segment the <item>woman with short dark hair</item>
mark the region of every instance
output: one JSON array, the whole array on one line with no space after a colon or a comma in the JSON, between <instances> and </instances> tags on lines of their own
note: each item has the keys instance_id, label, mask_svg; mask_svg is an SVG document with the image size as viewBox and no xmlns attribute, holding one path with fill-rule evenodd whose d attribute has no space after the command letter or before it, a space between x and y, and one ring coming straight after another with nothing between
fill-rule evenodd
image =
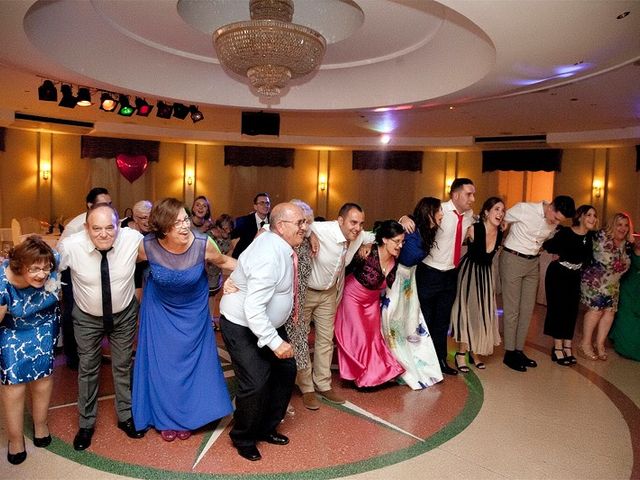
<instances>
[{"instance_id":1,"label":"woman with short dark hair","mask_svg":"<svg viewBox=\"0 0 640 480\"><path fill-rule=\"evenodd\" d=\"M5 415L8 440L7 461L16 465L22 463L27 457L24 441L24 407L27 385L31 393L34 430L33 442L36 447L46 447L52 442L47 423L48 411L53 385L52 377L55 346L59 327L59 315L58 298L60 283L56 269L58 264L57 254L38 236L31 236L10 250L8 258L0 265L0 374L2 403Z\"/></svg>"},{"instance_id":2,"label":"woman with short dark hair","mask_svg":"<svg viewBox=\"0 0 640 480\"><path fill-rule=\"evenodd\" d=\"M211 262L222 268L235 269L236 259L220 254L208 236L190 229L190 218L180 200L168 198L153 205L149 221L152 232L144 238L139 251L139 259L149 260L149 274L145 285L140 312L140 327L135 365L132 398L132 410L134 422L138 431L154 426L165 441L190 438L191 431L231 413L232 407L218 357L207 300L209 291L205 263Z\"/></svg>"},{"instance_id":3,"label":"woman with short dark hair","mask_svg":"<svg viewBox=\"0 0 640 480\"><path fill-rule=\"evenodd\" d=\"M356 254L348 269L351 273L346 277L343 295L335 316L335 335L338 347L338 356L340 375L343 379L353 380L358 387L373 387L394 379L403 373L404 369L397 361L385 343L381 330L381 295L385 288L394 282L397 265L396 261L404 242L404 228L395 220L387 220L374 227L376 244L365 259Z\"/></svg>"}]
</instances>

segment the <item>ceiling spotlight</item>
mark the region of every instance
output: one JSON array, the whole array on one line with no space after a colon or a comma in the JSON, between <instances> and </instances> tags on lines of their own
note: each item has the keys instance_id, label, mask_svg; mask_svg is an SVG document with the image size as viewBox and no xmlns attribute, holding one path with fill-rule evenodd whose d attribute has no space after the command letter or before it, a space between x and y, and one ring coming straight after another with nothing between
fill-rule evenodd
<instances>
[{"instance_id":1,"label":"ceiling spotlight","mask_svg":"<svg viewBox=\"0 0 640 480\"><path fill-rule=\"evenodd\" d=\"M38 88L38 92L39 100L44 101L57 101L57 90L52 81L50 80L45 80L42 85Z\"/></svg>"},{"instance_id":2,"label":"ceiling spotlight","mask_svg":"<svg viewBox=\"0 0 640 480\"><path fill-rule=\"evenodd\" d=\"M178 103L174 103L173 108L173 116L176 118L181 119L185 119L189 112L189 108L187 108L184 104Z\"/></svg>"},{"instance_id":3,"label":"ceiling spotlight","mask_svg":"<svg viewBox=\"0 0 640 480\"><path fill-rule=\"evenodd\" d=\"M154 107L151 105L145 100L139 97L137 97L135 101L136 108L137 112L137 115L145 117L148 117Z\"/></svg>"},{"instance_id":4,"label":"ceiling spotlight","mask_svg":"<svg viewBox=\"0 0 640 480\"><path fill-rule=\"evenodd\" d=\"M134 112L135 108L131 106L129 100L127 96L121 94L119 97L120 109L118 110L118 114L122 116L127 116L127 117L131 116Z\"/></svg>"},{"instance_id":5,"label":"ceiling spotlight","mask_svg":"<svg viewBox=\"0 0 640 480\"><path fill-rule=\"evenodd\" d=\"M391 140L391 136L388 134L382 134L380 138L380 143L384 144L385 145L389 144Z\"/></svg>"},{"instance_id":6,"label":"ceiling spotlight","mask_svg":"<svg viewBox=\"0 0 640 480\"><path fill-rule=\"evenodd\" d=\"M70 85L65 84L61 86L61 90L62 98L59 103L59 106L67 108L75 108L77 101L76 97L74 97L72 93L72 89Z\"/></svg>"},{"instance_id":7,"label":"ceiling spotlight","mask_svg":"<svg viewBox=\"0 0 640 480\"><path fill-rule=\"evenodd\" d=\"M83 107L90 106L92 105L91 98L91 94L89 88L83 87L78 89L77 101L77 105Z\"/></svg>"},{"instance_id":8,"label":"ceiling spotlight","mask_svg":"<svg viewBox=\"0 0 640 480\"><path fill-rule=\"evenodd\" d=\"M101 96L100 103L100 109L107 112L111 112L114 111L118 103L113 97L110 93L103 92Z\"/></svg>"},{"instance_id":9,"label":"ceiling spotlight","mask_svg":"<svg viewBox=\"0 0 640 480\"><path fill-rule=\"evenodd\" d=\"M172 106L162 101L158 101L157 104L157 112L156 116L160 118L166 119L170 118L172 114L173 108Z\"/></svg>"},{"instance_id":10,"label":"ceiling spotlight","mask_svg":"<svg viewBox=\"0 0 640 480\"><path fill-rule=\"evenodd\" d=\"M190 115L193 122L194 123L196 123L204 119L204 117L203 113L199 110L197 106L193 105L191 105L189 109Z\"/></svg>"}]
</instances>

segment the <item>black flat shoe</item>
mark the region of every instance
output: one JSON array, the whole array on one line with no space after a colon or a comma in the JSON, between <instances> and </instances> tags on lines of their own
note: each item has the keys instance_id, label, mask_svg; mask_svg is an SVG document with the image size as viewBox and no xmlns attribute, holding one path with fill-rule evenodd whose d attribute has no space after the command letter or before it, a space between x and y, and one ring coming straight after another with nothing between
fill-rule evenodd
<instances>
[{"instance_id":1,"label":"black flat shoe","mask_svg":"<svg viewBox=\"0 0 640 480\"><path fill-rule=\"evenodd\" d=\"M515 351L511 351L507 350L504 355L503 363L510 368L516 371L523 372L527 372L527 367L523 364L519 355Z\"/></svg>"},{"instance_id":2,"label":"black flat shoe","mask_svg":"<svg viewBox=\"0 0 640 480\"><path fill-rule=\"evenodd\" d=\"M523 351L519 350L515 350L515 352L521 359L522 364L527 367L533 368L537 367L537 362L531 359L525 355Z\"/></svg>"},{"instance_id":3,"label":"black flat shoe","mask_svg":"<svg viewBox=\"0 0 640 480\"><path fill-rule=\"evenodd\" d=\"M470 372L470 368L466 365L459 365L458 360L459 356L464 358L466 356L466 352L456 352L454 356L454 362L457 369L459 371L466 374L466 373Z\"/></svg>"},{"instance_id":4,"label":"black flat shoe","mask_svg":"<svg viewBox=\"0 0 640 480\"><path fill-rule=\"evenodd\" d=\"M18 465L22 463L26 460L27 455L26 448L21 452L20 452L13 454L9 453L9 443L8 441L7 452L7 460L10 464L17 465Z\"/></svg>"},{"instance_id":5,"label":"black flat shoe","mask_svg":"<svg viewBox=\"0 0 640 480\"><path fill-rule=\"evenodd\" d=\"M278 433L274 431L274 432L262 436L260 439L268 443L276 445L287 445L289 442L289 438L286 436Z\"/></svg>"},{"instance_id":6,"label":"black flat shoe","mask_svg":"<svg viewBox=\"0 0 640 480\"><path fill-rule=\"evenodd\" d=\"M444 374L453 376L458 374L458 371L447 364L446 361L441 361L440 364L441 372Z\"/></svg>"},{"instance_id":7,"label":"black flat shoe","mask_svg":"<svg viewBox=\"0 0 640 480\"><path fill-rule=\"evenodd\" d=\"M259 451L255 445L251 446L237 446L236 448L240 456L248 460L253 461L257 461L261 459L261 455Z\"/></svg>"},{"instance_id":8,"label":"black flat shoe","mask_svg":"<svg viewBox=\"0 0 640 480\"><path fill-rule=\"evenodd\" d=\"M126 433L127 436L134 439L139 439L145 436L145 431L140 431L136 430L133 420L130 418L123 422L119 421L117 425L119 429Z\"/></svg>"},{"instance_id":9,"label":"black flat shoe","mask_svg":"<svg viewBox=\"0 0 640 480\"><path fill-rule=\"evenodd\" d=\"M572 353L572 347L570 346L563 346L563 350L566 358L570 361L571 365L573 365L577 364L577 360L575 356ZM567 355L567 349L569 353Z\"/></svg>"},{"instance_id":10,"label":"black flat shoe","mask_svg":"<svg viewBox=\"0 0 640 480\"><path fill-rule=\"evenodd\" d=\"M561 348L554 348L552 349L551 358L552 360L560 365L565 366L570 366L571 362L569 358L565 356L564 355L564 350ZM561 357L555 352L561 352L563 356Z\"/></svg>"},{"instance_id":11,"label":"black flat shoe","mask_svg":"<svg viewBox=\"0 0 640 480\"><path fill-rule=\"evenodd\" d=\"M33 433L33 442L34 446L40 448L44 448L50 445L52 440L52 438L50 434L44 437L36 437L35 434L35 425L32 425Z\"/></svg>"},{"instance_id":12,"label":"black flat shoe","mask_svg":"<svg viewBox=\"0 0 640 480\"><path fill-rule=\"evenodd\" d=\"M91 445L91 441L94 430L93 428L80 428L74 439L73 444L75 450L80 451L87 449Z\"/></svg>"}]
</instances>

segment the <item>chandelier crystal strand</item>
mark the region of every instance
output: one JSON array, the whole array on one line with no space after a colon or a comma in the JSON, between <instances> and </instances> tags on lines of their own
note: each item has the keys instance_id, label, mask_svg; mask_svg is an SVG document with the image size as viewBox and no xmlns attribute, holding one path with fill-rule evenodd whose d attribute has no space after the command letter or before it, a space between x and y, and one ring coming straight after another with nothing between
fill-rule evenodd
<instances>
[{"instance_id":1,"label":"chandelier crystal strand","mask_svg":"<svg viewBox=\"0 0 640 480\"><path fill-rule=\"evenodd\" d=\"M221 64L238 75L246 76L260 95L271 97L279 95L282 89L286 87L290 79L305 76L320 66L327 43L321 34L307 27L291 23L293 16L293 2L289 0L251 0L250 7L252 21L238 22L226 25L218 29L213 35L213 42Z\"/></svg>"}]
</instances>

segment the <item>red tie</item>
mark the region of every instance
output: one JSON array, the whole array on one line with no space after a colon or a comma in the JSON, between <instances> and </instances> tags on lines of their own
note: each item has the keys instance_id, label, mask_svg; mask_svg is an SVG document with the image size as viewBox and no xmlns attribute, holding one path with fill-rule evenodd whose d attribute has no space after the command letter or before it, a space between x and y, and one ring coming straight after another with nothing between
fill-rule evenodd
<instances>
[{"instance_id":1,"label":"red tie","mask_svg":"<svg viewBox=\"0 0 640 480\"><path fill-rule=\"evenodd\" d=\"M453 258L454 266L457 267L460 261L461 253L462 236L463 214L459 214L458 212L454 211L458 218L456 229L455 241L454 248L454 254Z\"/></svg>"},{"instance_id":2,"label":"red tie","mask_svg":"<svg viewBox=\"0 0 640 480\"><path fill-rule=\"evenodd\" d=\"M293 311L292 318L295 325L298 321L298 304L299 300L298 293L298 254L294 251L292 252L293 262L293 288L294 292L293 305Z\"/></svg>"}]
</instances>

